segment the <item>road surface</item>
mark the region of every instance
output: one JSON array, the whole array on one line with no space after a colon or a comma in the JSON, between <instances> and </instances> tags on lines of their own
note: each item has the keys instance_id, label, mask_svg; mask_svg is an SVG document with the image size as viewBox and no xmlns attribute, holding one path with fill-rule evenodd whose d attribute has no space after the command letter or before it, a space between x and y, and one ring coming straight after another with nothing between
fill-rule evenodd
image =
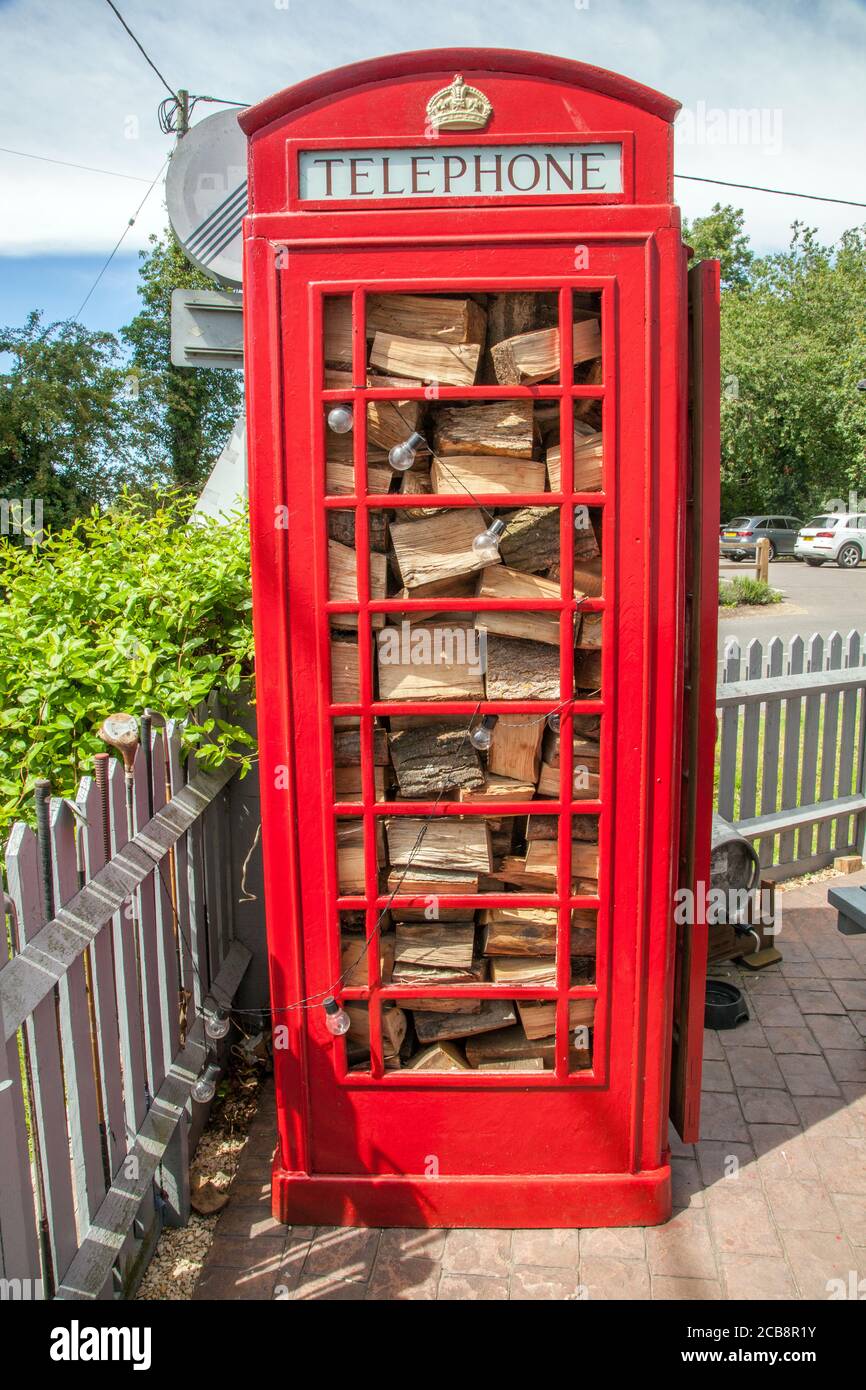
<instances>
[{"instance_id":1,"label":"road surface","mask_svg":"<svg viewBox=\"0 0 866 1390\"><path fill-rule=\"evenodd\" d=\"M866 632L866 563L857 570L841 570L831 563L817 568L789 559L779 559L769 566L770 585L784 594L783 604L745 611L733 609L719 609L719 651L721 655L728 638L736 636L743 650L752 639L757 638L765 643L773 636L781 636L786 643L795 635L801 635L807 640L816 632L825 638L835 630L845 636L852 628ZM738 575L754 575L754 565L748 561L738 564L723 559L720 563L720 579L730 579Z\"/></svg>"}]
</instances>

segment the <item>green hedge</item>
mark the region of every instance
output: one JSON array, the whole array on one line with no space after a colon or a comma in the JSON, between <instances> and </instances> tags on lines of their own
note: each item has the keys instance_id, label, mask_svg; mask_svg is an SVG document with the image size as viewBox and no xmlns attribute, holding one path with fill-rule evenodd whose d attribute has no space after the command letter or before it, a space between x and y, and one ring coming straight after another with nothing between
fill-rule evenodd
<instances>
[{"instance_id":1,"label":"green hedge","mask_svg":"<svg viewBox=\"0 0 866 1390\"><path fill-rule=\"evenodd\" d=\"M109 512L95 512L32 548L0 540L0 846L14 818L29 816L35 779L48 777L56 794L72 795L82 774L92 769L92 754L105 749L96 732L105 716L114 710L140 714L147 705L168 718L185 718L215 690L225 698L245 686L253 674L248 524L242 510L223 522L188 523L194 500L178 493L125 494ZM184 740L214 766L232 754L248 768L255 741L237 724L209 719L188 729Z\"/></svg>"}]
</instances>

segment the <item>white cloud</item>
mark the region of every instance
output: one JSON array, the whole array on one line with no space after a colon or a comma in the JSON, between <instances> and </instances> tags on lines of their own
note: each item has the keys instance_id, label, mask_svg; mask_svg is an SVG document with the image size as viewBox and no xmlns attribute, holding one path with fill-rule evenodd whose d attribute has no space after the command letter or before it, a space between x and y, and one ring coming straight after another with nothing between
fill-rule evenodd
<instances>
[{"instance_id":1,"label":"white cloud","mask_svg":"<svg viewBox=\"0 0 866 1390\"><path fill-rule=\"evenodd\" d=\"M556 52L620 71L677 97L691 112L756 108L781 114L781 146L775 153L760 144L678 144L677 169L684 172L866 200L862 56L866 48L866 10L854 0L817 0L812 5L668 0L590 0L587 8L566 0L443 0L435 5L403 0L278 0L118 0L126 18L170 83L217 96L254 101L315 72L388 51L451 45L516 47ZM156 106L165 92L104 1L0 0L0 44L6 57L2 144L18 149L152 178L172 145L156 125ZM0 155L4 214L0 224L0 253L109 251L147 186ZM793 218L807 219L827 238L866 218L866 211L680 182L677 196L689 217L709 209L714 201L733 201L746 208L749 231L759 248L785 244ZM160 190L156 190L125 244L133 249L165 224Z\"/></svg>"}]
</instances>

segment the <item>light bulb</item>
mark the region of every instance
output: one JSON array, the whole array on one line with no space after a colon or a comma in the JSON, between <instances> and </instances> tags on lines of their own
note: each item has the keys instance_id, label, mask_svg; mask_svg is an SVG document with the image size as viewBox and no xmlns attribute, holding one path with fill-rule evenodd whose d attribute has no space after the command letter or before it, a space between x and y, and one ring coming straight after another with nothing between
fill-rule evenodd
<instances>
[{"instance_id":1,"label":"light bulb","mask_svg":"<svg viewBox=\"0 0 866 1390\"><path fill-rule=\"evenodd\" d=\"M329 429L336 434L344 434L353 430L353 411L349 405L338 404L329 411L327 421Z\"/></svg>"},{"instance_id":2,"label":"light bulb","mask_svg":"<svg viewBox=\"0 0 866 1390\"><path fill-rule=\"evenodd\" d=\"M405 441L392 447L389 452L389 462L396 471L406 471L411 468L414 463L419 446L426 442L423 435L414 431Z\"/></svg>"},{"instance_id":3,"label":"light bulb","mask_svg":"<svg viewBox=\"0 0 866 1390\"><path fill-rule=\"evenodd\" d=\"M491 747L493 732L496 722L496 716L484 716L479 724L470 732L470 742L478 751L486 751Z\"/></svg>"},{"instance_id":4,"label":"light bulb","mask_svg":"<svg viewBox=\"0 0 866 1390\"><path fill-rule=\"evenodd\" d=\"M205 1014L205 1032L208 1037L215 1040L219 1040L226 1037L230 1029L231 1021L228 1013L217 1005L213 1010Z\"/></svg>"},{"instance_id":5,"label":"light bulb","mask_svg":"<svg viewBox=\"0 0 866 1390\"><path fill-rule=\"evenodd\" d=\"M325 1021L328 1031L335 1036L345 1035L349 1030L351 1023L348 1013L339 1006L333 996L329 996L324 1001Z\"/></svg>"},{"instance_id":6,"label":"light bulb","mask_svg":"<svg viewBox=\"0 0 866 1390\"><path fill-rule=\"evenodd\" d=\"M216 1087L220 1074L220 1066L214 1061L210 1061L197 1079L192 1089L192 1098L199 1103L206 1104L213 1100L216 1092Z\"/></svg>"},{"instance_id":7,"label":"light bulb","mask_svg":"<svg viewBox=\"0 0 866 1390\"><path fill-rule=\"evenodd\" d=\"M560 715L555 712L551 712L547 717L547 727L555 734L559 734L560 730Z\"/></svg>"},{"instance_id":8,"label":"light bulb","mask_svg":"<svg viewBox=\"0 0 866 1390\"><path fill-rule=\"evenodd\" d=\"M486 530L475 537L472 544L472 548L475 555L486 563L492 563L499 559L499 551L500 539L506 528L504 520L494 519Z\"/></svg>"}]
</instances>

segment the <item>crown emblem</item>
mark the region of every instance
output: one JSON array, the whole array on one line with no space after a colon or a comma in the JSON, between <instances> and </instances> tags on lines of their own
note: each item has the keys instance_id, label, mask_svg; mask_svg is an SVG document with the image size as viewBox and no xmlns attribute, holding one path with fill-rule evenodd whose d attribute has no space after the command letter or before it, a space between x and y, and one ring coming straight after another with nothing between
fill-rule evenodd
<instances>
[{"instance_id":1,"label":"crown emblem","mask_svg":"<svg viewBox=\"0 0 866 1390\"><path fill-rule=\"evenodd\" d=\"M428 124L437 129L466 130L481 128L486 125L492 114L492 104L482 92L466 84L461 74L456 74L450 85L436 92L429 101L426 109Z\"/></svg>"}]
</instances>

